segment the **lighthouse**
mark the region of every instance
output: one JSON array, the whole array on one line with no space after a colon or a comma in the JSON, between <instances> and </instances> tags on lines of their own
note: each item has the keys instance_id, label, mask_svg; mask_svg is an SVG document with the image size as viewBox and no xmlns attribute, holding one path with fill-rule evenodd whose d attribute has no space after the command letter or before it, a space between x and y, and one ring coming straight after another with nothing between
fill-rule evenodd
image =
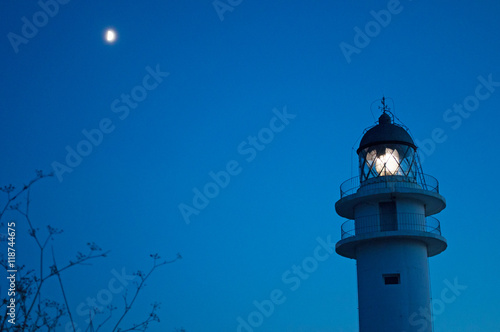
<instances>
[{"instance_id":1,"label":"lighthouse","mask_svg":"<svg viewBox=\"0 0 500 332\"><path fill-rule=\"evenodd\" d=\"M357 150L359 165L359 175L344 182L340 187L340 198L335 205L337 214L347 219L341 226L341 239L336 244L336 251L339 255L356 260L359 316L359 332L432 332L432 316L428 258L443 252L447 246L446 240L441 234L440 222L433 216L443 210L447 204L444 197L440 195L438 181L433 177L423 173L417 153L417 147L405 126L396 122L383 97L381 107L382 113L374 126L366 129Z\"/></svg>"}]
</instances>

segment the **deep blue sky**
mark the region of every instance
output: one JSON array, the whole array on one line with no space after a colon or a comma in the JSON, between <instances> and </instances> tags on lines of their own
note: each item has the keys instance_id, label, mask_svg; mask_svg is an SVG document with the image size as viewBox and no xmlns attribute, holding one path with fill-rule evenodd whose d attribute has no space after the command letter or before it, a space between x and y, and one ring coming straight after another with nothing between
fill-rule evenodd
<instances>
[{"instance_id":1,"label":"deep blue sky","mask_svg":"<svg viewBox=\"0 0 500 332\"><path fill-rule=\"evenodd\" d=\"M1 30L0 133L1 148L0 185L26 183L34 174L34 169L52 170L53 162L65 163L67 145L74 150L85 137L82 131L98 128L102 121L113 128L70 173L47 180L32 189L32 219L41 227L48 223L65 231L53 241L60 263L68 260L90 240L111 251L110 257L74 269L63 275L73 313L82 327L84 319L75 312L78 305L108 287L113 271L148 269L150 253L157 252L167 259L180 252L185 259L157 270L140 296L130 319L140 321L152 301L161 301L161 323L152 327L151 331L169 331L182 326L189 331L237 331L237 317L245 318L256 309L253 302L267 300L274 289L281 289L285 298L255 331L348 332L357 331L357 299L355 261L332 254L294 290L281 277L314 253L318 238L338 240L343 219L335 214L334 204L339 198L339 185L358 171L352 168L352 149L365 128L375 123L369 106L384 94L394 100L394 111L420 143L427 142L423 169L438 179L449 207L437 216L450 246L443 254L430 259L433 298L439 298L447 279L469 286L435 318L435 331L500 331L497 240L500 229L498 217L498 122L500 118L500 30L498 1L442 1L432 4L416 0L360 2L348 1L233 1L232 11L224 12L222 21L211 1L69 1L25 43L13 47L7 34L22 35L23 17L30 21L41 8L37 1L1 1ZM212 180L209 173L222 171L232 159L238 163L238 173L187 225L178 208L181 203L192 205L193 188L201 189ZM250 146L248 137L258 135L282 109L296 116L255 155L239 153ZM372 12L389 8L393 11L389 22L369 36L347 60L339 45L355 45L356 28L375 27ZM139 93L148 67L170 73L141 102L130 107L120 100L122 94ZM35 248L22 223L18 227L18 261L35 265ZM478 90L482 97L474 112L453 113L453 105L474 100L480 77L495 82ZM109 25L117 29L120 40L111 46L103 42L102 33ZM447 138L431 148L429 141L436 130ZM114 296L114 304L121 305L121 293Z\"/></svg>"}]
</instances>

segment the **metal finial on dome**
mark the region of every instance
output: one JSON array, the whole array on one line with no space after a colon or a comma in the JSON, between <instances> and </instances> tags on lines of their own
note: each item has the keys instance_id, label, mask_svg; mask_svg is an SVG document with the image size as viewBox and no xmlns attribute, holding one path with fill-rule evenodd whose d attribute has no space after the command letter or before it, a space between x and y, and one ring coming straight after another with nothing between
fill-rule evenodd
<instances>
[{"instance_id":1,"label":"metal finial on dome","mask_svg":"<svg viewBox=\"0 0 500 332\"><path fill-rule=\"evenodd\" d=\"M391 124L392 122L392 120L389 114L386 113L389 112L389 108L387 104L386 103L385 96L383 96L381 100L381 102L382 106L379 106L379 109L381 109L383 113L382 114L379 118L379 124Z\"/></svg>"},{"instance_id":2,"label":"metal finial on dome","mask_svg":"<svg viewBox=\"0 0 500 332\"><path fill-rule=\"evenodd\" d=\"M387 104L385 102L385 96L383 96L381 101L382 107L378 107L381 109L382 109L383 113L384 113L389 110L389 108Z\"/></svg>"}]
</instances>

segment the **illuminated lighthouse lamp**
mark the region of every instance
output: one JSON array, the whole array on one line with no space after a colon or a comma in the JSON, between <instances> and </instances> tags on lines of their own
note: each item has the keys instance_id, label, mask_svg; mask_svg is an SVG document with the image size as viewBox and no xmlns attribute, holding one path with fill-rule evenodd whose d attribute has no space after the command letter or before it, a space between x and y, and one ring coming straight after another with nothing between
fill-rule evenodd
<instances>
[{"instance_id":1,"label":"illuminated lighthouse lamp","mask_svg":"<svg viewBox=\"0 0 500 332\"><path fill-rule=\"evenodd\" d=\"M416 155L416 148L411 137L403 127L394 123L390 115L385 112L379 117L379 123L367 131L364 136L357 151L359 157L360 169L360 178L361 182L374 178L389 176L399 176L404 177L406 181L416 179L417 170Z\"/></svg>"}]
</instances>

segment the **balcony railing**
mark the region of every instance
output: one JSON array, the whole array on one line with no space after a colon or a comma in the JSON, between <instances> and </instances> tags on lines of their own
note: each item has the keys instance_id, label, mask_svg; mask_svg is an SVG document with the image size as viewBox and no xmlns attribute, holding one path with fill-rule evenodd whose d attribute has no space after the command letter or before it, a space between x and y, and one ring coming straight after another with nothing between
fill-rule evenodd
<instances>
[{"instance_id":1,"label":"balcony railing","mask_svg":"<svg viewBox=\"0 0 500 332\"><path fill-rule=\"evenodd\" d=\"M355 194L360 187L364 185L369 185L372 189L387 188L394 185L396 182L398 187L402 187L415 188L415 184L422 188L421 189L437 193L439 193L439 184L437 179L432 176L425 174L418 174L418 176L414 179L402 176L380 176L376 178L371 178L360 183L360 177L357 176L347 180L340 185L340 194L341 198L350 195Z\"/></svg>"},{"instance_id":2,"label":"balcony railing","mask_svg":"<svg viewBox=\"0 0 500 332\"><path fill-rule=\"evenodd\" d=\"M431 233L441 235L440 221L433 217L426 217L422 214L412 213L397 213L393 214L381 214L365 216L360 217L355 220L348 220L341 225L341 239L352 237L363 234L371 234L379 232L396 231L417 231Z\"/></svg>"}]
</instances>

